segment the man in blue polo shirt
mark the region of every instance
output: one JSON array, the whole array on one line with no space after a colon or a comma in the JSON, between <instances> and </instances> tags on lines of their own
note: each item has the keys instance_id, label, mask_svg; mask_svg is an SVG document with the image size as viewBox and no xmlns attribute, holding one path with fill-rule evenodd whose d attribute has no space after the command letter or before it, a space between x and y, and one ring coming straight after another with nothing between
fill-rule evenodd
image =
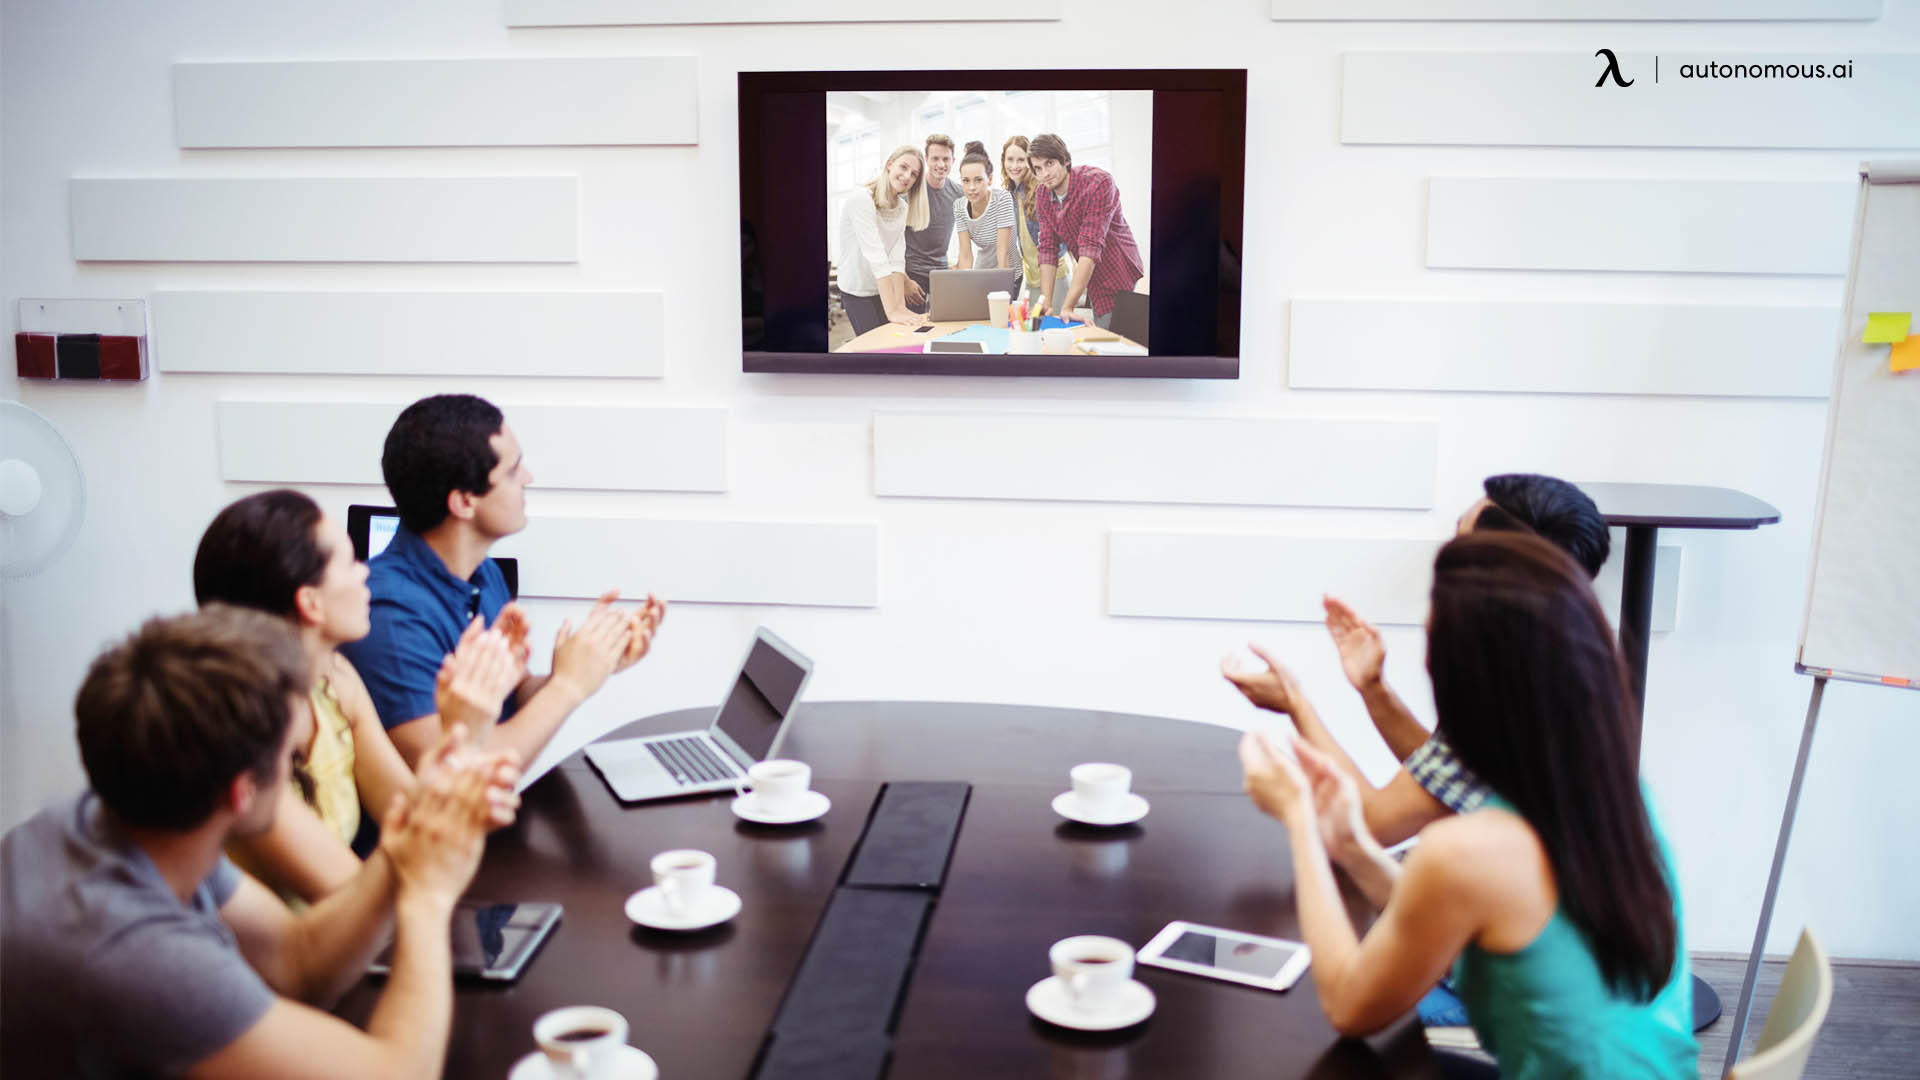
<instances>
[{"instance_id":1,"label":"man in blue polo shirt","mask_svg":"<svg viewBox=\"0 0 1920 1080\"><path fill-rule=\"evenodd\" d=\"M494 542L526 527L524 488L531 480L519 443L497 406L472 395L439 395L416 402L399 415L385 442L381 468L402 524L387 549L370 562L371 633L342 649L362 677L382 721L406 761L414 764L442 738L435 703L436 680L443 661L475 618L506 633L523 666L528 658L526 615L510 599L502 572L487 554ZM555 641L550 675L524 677L506 703L487 745L517 750L523 760L532 761L575 708L597 692L611 674L627 669L644 656L666 608L653 596L637 612L614 608L617 591L602 596L576 631L564 623Z\"/></svg>"}]
</instances>

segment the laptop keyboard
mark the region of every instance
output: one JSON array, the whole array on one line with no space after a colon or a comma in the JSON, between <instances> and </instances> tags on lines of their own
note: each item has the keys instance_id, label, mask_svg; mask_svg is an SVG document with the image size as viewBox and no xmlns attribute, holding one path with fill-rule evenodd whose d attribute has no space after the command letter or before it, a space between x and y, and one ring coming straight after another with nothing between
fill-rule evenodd
<instances>
[{"instance_id":1,"label":"laptop keyboard","mask_svg":"<svg viewBox=\"0 0 1920 1080\"><path fill-rule=\"evenodd\" d=\"M704 738L688 737L647 743L647 748L661 765L682 784L695 784L738 777L739 769L715 752Z\"/></svg>"}]
</instances>

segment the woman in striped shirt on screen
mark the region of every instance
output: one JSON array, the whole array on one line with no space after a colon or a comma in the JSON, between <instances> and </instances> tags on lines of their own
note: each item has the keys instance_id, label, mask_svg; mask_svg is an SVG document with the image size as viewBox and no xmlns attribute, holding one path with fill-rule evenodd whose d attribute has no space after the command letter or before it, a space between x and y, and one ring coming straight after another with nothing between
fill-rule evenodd
<instances>
[{"instance_id":1,"label":"woman in striped shirt on screen","mask_svg":"<svg viewBox=\"0 0 1920 1080\"><path fill-rule=\"evenodd\" d=\"M1008 190L992 186L992 163L981 142L968 142L960 168L961 187L965 195L954 204L956 230L961 236L956 269L1011 269L1015 271L1013 292L1017 294L1021 285L1021 264L1013 236L1016 225L1013 196Z\"/></svg>"},{"instance_id":2,"label":"woman in striped shirt on screen","mask_svg":"<svg viewBox=\"0 0 1920 1080\"><path fill-rule=\"evenodd\" d=\"M910 145L894 149L876 178L856 188L843 205L839 222L838 281L844 307L856 336L889 322L912 326L926 322L925 317L909 310L905 300L905 229L925 229L929 220L928 197L924 179L924 160L920 150Z\"/></svg>"}]
</instances>

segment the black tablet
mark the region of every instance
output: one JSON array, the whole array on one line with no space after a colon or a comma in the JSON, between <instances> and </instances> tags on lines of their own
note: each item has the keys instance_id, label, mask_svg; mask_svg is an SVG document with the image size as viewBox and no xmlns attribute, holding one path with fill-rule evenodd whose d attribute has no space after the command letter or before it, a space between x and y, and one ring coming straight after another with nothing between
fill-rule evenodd
<instances>
[{"instance_id":1,"label":"black tablet","mask_svg":"<svg viewBox=\"0 0 1920 1080\"><path fill-rule=\"evenodd\" d=\"M505 982L514 981L556 926L563 911L560 905L552 903L491 903L462 900L452 916L452 962L455 976ZM374 960L370 970L383 975L390 973L392 950L391 944Z\"/></svg>"}]
</instances>

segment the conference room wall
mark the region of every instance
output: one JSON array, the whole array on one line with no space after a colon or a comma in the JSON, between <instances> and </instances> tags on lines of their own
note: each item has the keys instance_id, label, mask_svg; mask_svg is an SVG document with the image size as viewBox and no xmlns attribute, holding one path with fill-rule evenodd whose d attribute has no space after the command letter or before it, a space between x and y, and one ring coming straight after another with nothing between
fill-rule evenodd
<instances>
[{"instance_id":1,"label":"conference room wall","mask_svg":"<svg viewBox=\"0 0 1920 1080\"><path fill-rule=\"evenodd\" d=\"M605 349L634 357L633 377L560 377L580 365L532 353L514 378L472 333L453 337L476 355L469 375L373 375L378 357L420 347L418 334L368 335L338 373L277 372L273 328L250 320L258 372L191 373L167 368L132 386L0 382L0 392L44 412L73 445L89 482L87 524L63 561L31 580L6 583L0 638L0 820L9 825L80 781L69 716L72 695L92 654L149 614L188 606L190 559L203 525L223 503L265 485L222 481L217 408L222 401L399 404L433 391L470 389L516 406L726 410L724 491L532 489L540 519L625 518L873 528L871 606L677 603L652 657L583 710L577 731L717 699L752 627L764 621L818 659L813 697L965 699L1133 710L1237 727L1260 721L1216 675L1219 656L1253 638L1286 655L1373 774L1392 767L1342 680L1322 630L1310 622L1112 614L1108 553L1115 534L1438 542L1487 472L1534 468L1576 478L1716 484L1747 490L1782 509L1782 523L1751 533L1666 533L1661 543L1683 551L1674 629L1654 640L1644 765L1677 852L1694 947L1742 951L1750 936L1809 687L1789 670L1800 614L1826 403L1817 397L1742 396L1749 360L1773 371L1779 356L1698 354L1681 359L1724 382L1724 394L1422 391L1290 388L1290 305L1294 298L1451 302L1838 308L1843 281L1822 262L1795 274L1469 270L1428 265L1426 190L1436 176L1846 183L1864 150L1378 146L1341 143L1342 55L1367 51L1710 50L1855 54L1920 52L1920 2L1897 0L1878 21L1822 23L1274 23L1265 4L1191 7L1171 34L1160 2L1069 0L1058 22L508 30L494 0L267 9L241 0L188 5L10 3L0 15L0 233L8 329L19 296L142 297L161 291L661 293L664 319L613 317ZM739 69L923 65L937 56L1078 57L1093 49L1102 66L1243 66L1250 69L1243 376L1228 383L742 375L738 354L734 78ZM171 65L178 61L655 56L695 56L697 145L183 150L176 144ZM1353 438L1289 460L1202 457L1180 440L1159 449L1214 479L1284 470L1431 470L1431 510L1020 499L1018 477L982 472L965 497L874 494L874 413L1067 415L1125 426L1140 418L1406 422L1437 427L1436 460L1409 464ZM572 262L383 262L382 234L422 235L386 210L351 225L368 237L365 262L286 262L272 235L214 230L248 262L75 261L70 200L73 178L462 178L577 177ZM1920 959L1920 928L1905 909L1920 880L1892 825L1920 820L1920 697L1839 686L1829 694L1776 921L1775 950L1811 921L1839 955ZM1389 675L1423 716L1430 716L1418 626L1387 625ZM1500 362L1556 371L1556 347L1498 336ZM577 447L528 446L533 472L566 482ZM310 485L328 508L386 500L377 485ZM1064 443L1045 456L1085 469L1091 493L1125 486ZM532 601L543 639L580 600ZM702 557L684 546L661 554L668 580ZM1264 583L1293 566L1279 553L1251 575ZM1372 344L1376 355L1423 348L1399 335ZM647 581L646 568L621 567L604 580ZM1499 108L1535 108L1522 85ZM154 356L169 350L164 320L154 322ZM520 558L567 560L571 550L527 551ZM320 462L337 452L318 440L304 450ZM1295 601L1264 618L1298 618Z\"/></svg>"}]
</instances>

